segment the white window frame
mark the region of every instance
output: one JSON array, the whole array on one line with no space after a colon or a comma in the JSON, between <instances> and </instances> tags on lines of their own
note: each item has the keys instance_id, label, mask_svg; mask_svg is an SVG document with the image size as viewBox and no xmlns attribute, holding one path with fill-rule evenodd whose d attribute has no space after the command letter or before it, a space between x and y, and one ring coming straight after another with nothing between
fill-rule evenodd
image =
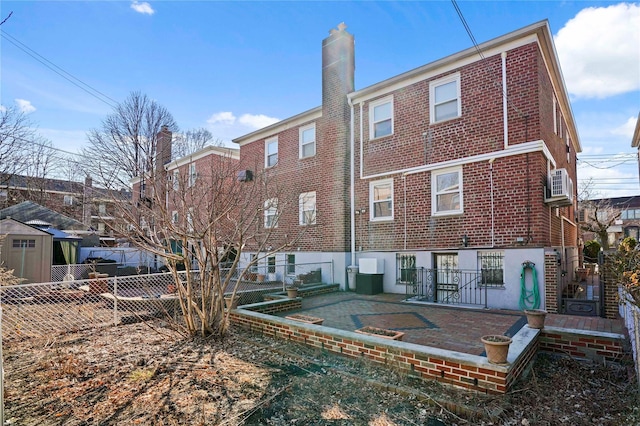
<instances>
[{"instance_id":1,"label":"white window frame","mask_svg":"<svg viewBox=\"0 0 640 426\"><path fill-rule=\"evenodd\" d=\"M369 189L369 212L370 214L369 219L374 222L379 221L388 221L394 219L394 183L392 178L388 179L378 180L370 182ZM390 193L391 195L389 200L375 200L375 194L376 188L382 186L390 186ZM375 207L376 203L389 202L390 200L390 215L377 217L375 215L376 210Z\"/></svg>"},{"instance_id":2,"label":"white window frame","mask_svg":"<svg viewBox=\"0 0 640 426\"><path fill-rule=\"evenodd\" d=\"M316 223L317 211L316 194L315 190L310 192L302 193L299 196L299 224L302 226L315 225ZM311 212L311 219L309 222L307 212Z\"/></svg>"},{"instance_id":3,"label":"white window frame","mask_svg":"<svg viewBox=\"0 0 640 426\"><path fill-rule=\"evenodd\" d=\"M557 101L555 96L553 96L553 128L554 134L558 134L557 117Z\"/></svg>"},{"instance_id":4,"label":"white window frame","mask_svg":"<svg viewBox=\"0 0 640 426\"><path fill-rule=\"evenodd\" d=\"M393 96L389 96L369 103L369 139L375 139L382 138L390 136L394 134L394 102ZM375 121L374 112L375 108L388 103L390 106L390 117L382 120ZM391 124L391 130L389 134L382 135L378 136L375 133L375 124L386 120L390 120Z\"/></svg>"},{"instance_id":5,"label":"white window frame","mask_svg":"<svg viewBox=\"0 0 640 426\"><path fill-rule=\"evenodd\" d=\"M278 162L278 138L277 136L265 140L265 168L270 168L275 166ZM269 154L269 146L273 144L275 144L275 153L271 154L271 156L275 155L275 160L272 165L271 163L270 165L269 159L270 155Z\"/></svg>"},{"instance_id":6,"label":"white window frame","mask_svg":"<svg viewBox=\"0 0 640 426\"><path fill-rule=\"evenodd\" d=\"M316 155L316 142L317 140L315 123L313 123L299 128L299 157L300 159L312 157ZM313 130L313 140L311 141L305 142L303 136L305 132L310 131L308 130ZM308 154L309 155L304 155L304 146L312 146L312 153Z\"/></svg>"},{"instance_id":7,"label":"white window frame","mask_svg":"<svg viewBox=\"0 0 640 426\"><path fill-rule=\"evenodd\" d=\"M264 227L267 229L277 228L278 222L277 218L278 212L278 202L277 198L273 198L265 201L264 206Z\"/></svg>"},{"instance_id":8,"label":"white window frame","mask_svg":"<svg viewBox=\"0 0 640 426\"><path fill-rule=\"evenodd\" d=\"M194 186L197 179L197 168L195 163L191 163L189 166L189 178L188 187L190 187Z\"/></svg>"},{"instance_id":9,"label":"white window frame","mask_svg":"<svg viewBox=\"0 0 640 426\"><path fill-rule=\"evenodd\" d=\"M461 166L451 168L436 170L432 171L431 178L431 187L432 209L431 216L443 216L461 214L464 212L463 199L463 171ZM437 180L439 176L452 173L458 173L458 188L455 190L449 190L437 191ZM437 201L439 195L455 194L453 193L459 193L459 209L445 210L439 211Z\"/></svg>"},{"instance_id":10,"label":"white window frame","mask_svg":"<svg viewBox=\"0 0 640 426\"><path fill-rule=\"evenodd\" d=\"M460 72L429 82L430 115L430 122L431 124L443 122L461 117L462 113L461 106L461 85ZM435 99L435 90L439 87L452 82L456 82L456 91L457 111L457 115L454 117L450 117L436 121L436 108L443 103L452 101L452 99L436 104Z\"/></svg>"},{"instance_id":11,"label":"white window frame","mask_svg":"<svg viewBox=\"0 0 640 426\"><path fill-rule=\"evenodd\" d=\"M67 206L73 206L75 201L73 196L71 195L64 195L63 200L63 204Z\"/></svg>"},{"instance_id":12,"label":"white window frame","mask_svg":"<svg viewBox=\"0 0 640 426\"><path fill-rule=\"evenodd\" d=\"M179 218L178 211L174 210L171 214L171 222L173 225L177 225L179 220Z\"/></svg>"},{"instance_id":13,"label":"white window frame","mask_svg":"<svg viewBox=\"0 0 640 426\"><path fill-rule=\"evenodd\" d=\"M174 170L172 174L172 187L174 191L178 191L180 186L179 181L180 176L179 171L180 170Z\"/></svg>"}]
</instances>

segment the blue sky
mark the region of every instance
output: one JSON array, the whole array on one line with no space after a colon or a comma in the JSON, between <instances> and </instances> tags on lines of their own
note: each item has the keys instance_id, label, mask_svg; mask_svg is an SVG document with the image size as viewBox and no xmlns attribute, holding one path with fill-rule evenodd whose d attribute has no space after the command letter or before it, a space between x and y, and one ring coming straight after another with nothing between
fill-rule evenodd
<instances>
[{"instance_id":1,"label":"blue sky","mask_svg":"<svg viewBox=\"0 0 640 426\"><path fill-rule=\"evenodd\" d=\"M133 91L141 91L171 111L182 130L204 127L224 142L278 120L321 105L321 40L342 21L356 37L356 90L473 46L450 1L254 2L195 1L0 1L1 19L14 12L3 26L0 41L0 104L19 106L37 126L40 134L59 148L77 153L85 143L88 130L100 127L101 121L113 110L109 103L121 102ZM554 36L583 149L579 164L579 181L594 177L593 195L604 197L640 194L638 167L630 141L640 109L640 3L585 1L461 1L457 3L479 43L547 18ZM97 99L43 65L46 59L109 98ZM39 61L24 51L37 52ZM22 43L21 50L7 39Z\"/></svg>"}]
</instances>

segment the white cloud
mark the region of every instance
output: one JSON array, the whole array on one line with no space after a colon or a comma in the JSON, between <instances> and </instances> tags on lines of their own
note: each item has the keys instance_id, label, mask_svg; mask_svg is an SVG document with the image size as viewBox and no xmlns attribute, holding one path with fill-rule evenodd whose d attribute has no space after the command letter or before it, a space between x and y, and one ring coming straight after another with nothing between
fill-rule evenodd
<instances>
[{"instance_id":1,"label":"white cloud","mask_svg":"<svg viewBox=\"0 0 640 426\"><path fill-rule=\"evenodd\" d=\"M630 140L632 139L635 128L636 127L637 117L630 117L625 124L611 130L611 133L615 135L619 135L629 139Z\"/></svg>"},{"instance_id":2,"label":"white cloud","mask_svg":"<svg viewBox=\"0 0 640 426\"><path fill-rule=\"evenodd\" d=\"M143 2L133 1L131 5L132 9L139 13L151 15L155 13L154 9L151 6L148 2Z\"/></svg>"},{"instance_id":3,"label":"white cloud","mask_svg":"<svg viewBox=\"0 0 640 426\"><path fill-rule=\"evenodd\" d=\"M236 119L232 112L219 112L213 114L206 122L212 125L221 124L225 124L230 125L235 123Z\"/></svg>"},{"instance_id":4,"label":"white cloud","mask_svg":"<svg viewBox=\"0 0 640 426\"><path fill-rule=\"evenodd\" d=\"M238 119L239 123L253 128L257 130L261 128L266 127L279 121L279 119L260 114L256 115L248 114L244 114Z\"/></svg>"},{"instance_id":5,"label":"white cloud","mask_svg":"<svg viewBox=\"0 0 640 426\"><path fill-rule=\"evenodd\" d=\"M213 113L207 121L210 130L214 137L224 142L228 142L235 138L254 131L280 121L278 118L271 117L261 114L243 114L237 117L231 112L227 111Z\"/></svg>"},{"instance_id":6,"label":"white cloud","mask_svg":"<svg viewBox=\"0 0 640 426\"><path fill-rule=\"evenodd\" d=\"M6 112L7 110L7 109L4 105L0 105L0 112Z\"/></svg>"},{"instance_id":7,"label":"white cloud","mask_svg":"<svg viewBox=\"0 0 640 426\"><path fill-rule=\"evenodd\" d=\"M636 4L621 3L607 7L591 7L583 9L560 30L554 38L568 91L574 96L587 98L603 98L640 89L640 50L637 45L640 38L640 5Z\"/></svg>"},{"instance_id":8,"label":"white cloud","mask_svg":"<svg viewBox=\"0 0 640 426\"><path fill-rule=\"evenodd\" d=\"M32 113L32 112L36 111L36 108L32 105L30 101L22 99L15 99L15 101L20 111L26 114Z\"/></svg>"}]
</instances>

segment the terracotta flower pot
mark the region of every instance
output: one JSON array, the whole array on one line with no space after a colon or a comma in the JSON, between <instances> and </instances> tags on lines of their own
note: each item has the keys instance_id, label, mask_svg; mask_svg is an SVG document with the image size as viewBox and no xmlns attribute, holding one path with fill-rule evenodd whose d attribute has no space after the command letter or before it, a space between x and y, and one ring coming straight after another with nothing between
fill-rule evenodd
<instances>
[{"instance_id":1,"label":"terracotta flower pot","mask_svg":"<svg viewBox=\"0 0 640 426\"><path fill-rule=\"evenodd\" d=\"M535 329L540 329L544 328L545 319L547 312L543 310L537 310L531 309L533 310L524 310L527 317L528 327Z\"/></svg>"},{"instance_id":2,"label":"terracotta flower pot","mask_svg":"<svg viewBox=\"0 0 640 426\"><path fill-rule=\"evenodd\" d=\"M230 297L232 296L225 296L224 299L225 303L225 307L228 309L236 309L238 305L238 301L237 297L235 298Z\"/></svg>"},{"instance_id":3,"label":"terracotta flower pot","mask_svg":"<svg viewBox=\"0 0 640 426\"><path fill-rule=\"evenodd\" d=\"M502 335L487 335L480 338L484 345L487 358L489 363L501 365L508 364L507 360L509 347L513 340L510 337Z\"/></svg>"},{"instance_id":4,"label":"terracotta flower pot","mask_svg":"<svg viewBox=\"0 0 640 426\"><path fill-rule=\"evenodd\" d=\"M287 294L288 298L294 298L298 297L298 289L296 288L287 288Z\"/></svg>"}]
</instances>

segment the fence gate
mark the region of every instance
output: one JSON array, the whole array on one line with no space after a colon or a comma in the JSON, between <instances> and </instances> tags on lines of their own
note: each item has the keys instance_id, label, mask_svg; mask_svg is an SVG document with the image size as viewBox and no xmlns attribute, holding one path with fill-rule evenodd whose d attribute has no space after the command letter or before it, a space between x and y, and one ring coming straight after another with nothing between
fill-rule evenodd
<instances>
[{"instance_id":1,"label":"fence gate","mask_svg":"<svg viewBox=\"0 0 640 426\"><path fill-rule=\"evenodd\" d=\"M420 267L412 269L411 273L405 273L401 282L406 285L407 298L417 301L454 305L474 305L487 306L487 285L481 285L481 272L474 270L446 269L432 269Z\"/></svg>"}]
</instances>

